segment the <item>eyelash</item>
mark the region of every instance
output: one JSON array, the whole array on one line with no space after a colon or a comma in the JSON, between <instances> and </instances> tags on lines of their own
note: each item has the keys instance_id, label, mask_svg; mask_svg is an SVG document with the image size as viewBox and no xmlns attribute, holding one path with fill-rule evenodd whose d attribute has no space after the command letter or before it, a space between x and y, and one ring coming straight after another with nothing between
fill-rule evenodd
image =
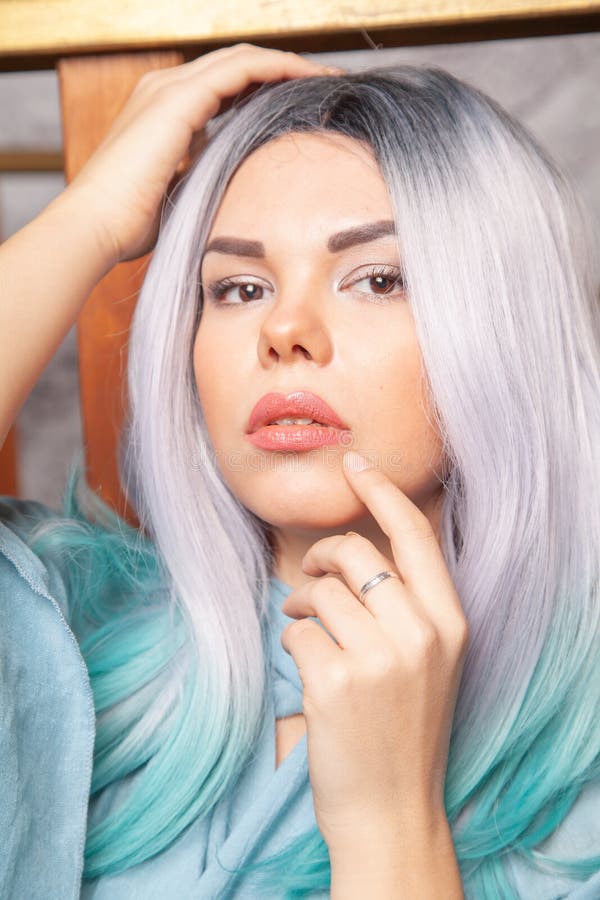
<instances>
[{"instance_id":1,"label":"eyelash","mask_svg":"<svg viewBox=\"0 0 600 900\"><path fill-rule=\"evenodd\" d=\"M242 279L227 277L208 284L207 292L212 302L218 305L229 306L235 306L248 305L253 302L251 299L234 302L226 301L222 299L230 288L251 285L258 287L264 287L248 279ZM398 292L391 292L381 295L373 294L367 302L384 303L389 302L389 298L397 293L403 293L405 286L400 270L395 267L380 265L371 268L349 284L355 284L367 279L379 277L385 277L393 280L392 286L397 283L400 287ZM366 293L359 290L359 294ZM200 290L202 291L202 284Z\"/></svg>"}]
</instances>

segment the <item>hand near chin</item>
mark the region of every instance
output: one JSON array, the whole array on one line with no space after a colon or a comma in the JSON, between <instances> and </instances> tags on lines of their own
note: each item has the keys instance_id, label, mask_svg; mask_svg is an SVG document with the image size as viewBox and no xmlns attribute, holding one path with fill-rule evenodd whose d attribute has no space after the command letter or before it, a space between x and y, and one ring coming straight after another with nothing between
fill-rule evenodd
<instances>
[{"instance_id":1,"label":"hand near chin","mask_svg":"<svg viewBox=\"0 0 600 900\"><path fill-rule=\"evenodd\" d=\"M327 537L314 543L303 558L302 571L318 578L290 592L281 611L296 620L282 631L281 644L295 660L303 686L303 710L306 722L309 771L317 823L330 850L374 840L387 828L396 831L415 822L424 824L444 818L444 786L450 733L468 638L467 621L435 535L427 518L383 472L373 468L352 472L343 467L349 483L389 539L394 559L388 559L367 539L354 533ZM396 573L373 586L359 602L360 590L372 577L385 570ZM318 617L327 632L307 616Z\"/></svg>"}]
</instances>

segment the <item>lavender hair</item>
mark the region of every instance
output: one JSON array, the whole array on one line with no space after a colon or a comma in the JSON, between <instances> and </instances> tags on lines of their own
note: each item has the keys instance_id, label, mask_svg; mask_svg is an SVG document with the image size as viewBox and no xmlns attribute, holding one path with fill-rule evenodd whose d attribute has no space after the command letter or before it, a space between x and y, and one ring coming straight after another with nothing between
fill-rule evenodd
<instances>
[{"instance_id":1,"label":"lavender hair","mask_svg":"<svg viewBox=\"0 0 600 900\"><path fill-rule=\"evenodd\" d=\"M517 856L541 871L562 872L580 880L600 867L600 857L559 862L535 848L560 824L585 786L598 780L600 770L599 649L599 578L600 508L597 477L600 445L599 276L592 223L570 180L520 123L482 92L437 68L394 65L264 86L212 123L209 142L165 209L160 234L137 302L130 338L128 374L130 417L122 442L121 478L143 529L130 529L94 499L79 505L73 480L65 495L64 547L68 547L73 622L90 672L99 717L92 794L138 771L136 788L110 817L89 825L84 878L121 871L161 852L198 816L205 816L234 784L252 751L264 719L268 671L265 662L264 625L273 563L269 525L244 507L230 491L215 462L195 384L191 352L202 307L198 266L216 212L235 169L258 147L288 132L339 133L370 145L388 187L399 232L398 243L435 419L451 462L441 526L442 548L469 622L470 638L454 719L447 766L445 803L468 898L515 896L506 860ZM328 850L314 829L271 860L259 861L268 883L290 899L329 886ZM86 525L85 505L93 506L102 525Z\"/></svg>"}]
</instances>

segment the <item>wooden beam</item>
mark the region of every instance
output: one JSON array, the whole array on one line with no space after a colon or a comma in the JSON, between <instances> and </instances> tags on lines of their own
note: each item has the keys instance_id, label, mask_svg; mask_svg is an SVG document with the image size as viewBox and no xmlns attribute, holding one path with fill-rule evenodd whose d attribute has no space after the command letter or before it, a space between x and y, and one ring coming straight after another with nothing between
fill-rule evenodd
<instances>
[{"instance_id":1,"label":"wooden beam","mask_svg":"<svg viewBox=\"0 0 600 900\"><path fill-rule=\"evenodd\" d=\"M245 3L238 0L179 0L175 3L170 0L108 0L55 0L51 3L41 3L37 0L12 0L0 4L0 68L9 69L13 64L30 69L45 56L47 68L63 55L163 48L191 49L194 56L212 47L231 44L241 40L314 52L339 49L368 49L369 41L390 46L408 43L431 43L437 40L478 39L510 35L511 30L520 35L600 30L600 3L587 0L423 0L356 0L351 5L342 0L278 0L275 15L272 0Z\"/></svg>"},{"instance_id":2,"label":"wooden beam","mask_svg":"<svg viewBox=\"0 0 600 900\"><path fill-rule=\"evenodd\" d=\"M31 172L62 172L64 168L64 158L61 150L24 150L8 148L0 151L0 173Z\"/></svg>"}]
</instances>

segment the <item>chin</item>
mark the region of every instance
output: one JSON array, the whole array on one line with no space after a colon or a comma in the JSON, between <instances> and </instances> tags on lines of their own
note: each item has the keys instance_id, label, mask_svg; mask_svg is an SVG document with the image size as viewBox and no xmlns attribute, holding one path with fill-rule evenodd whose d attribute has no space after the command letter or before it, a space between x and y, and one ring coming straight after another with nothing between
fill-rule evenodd
<instances>
[{"instance_id":1,"label":"chin","mask_svg":"<svg viewBox=\"0 0 600 900\"><path fill-rule=\"evenodd\" d=\"M309 486L299 478L288 487L279 483L275 490L266 486L264 491L258 490L255 483L253 490L242 490L234 491L240 502L262 519L275 527L304 529L313 531L326 529L347 531L350 527L349 523L361 518L366 511L364 506L348 486L341 488L330 484L327 491L318 481Z\"/></svg>"},{"instance_id":2,"label":"chin","mask_svg":"<svg viewBox=\"0 0 600 900\"><path fill-rule=\"evenodd\" d=\"M355 524L352 518L329 515L325 510L320 516L319 511L314 511L310 516L304 515L295 510L290 510L288 516L279 509L275 515L267 509L258 514L273 528L283 531L290 531L305 532L311 534L317 534L321 532L327 532L321 536L332 534L343 534Z\"/></svg>"}]
</instances>

